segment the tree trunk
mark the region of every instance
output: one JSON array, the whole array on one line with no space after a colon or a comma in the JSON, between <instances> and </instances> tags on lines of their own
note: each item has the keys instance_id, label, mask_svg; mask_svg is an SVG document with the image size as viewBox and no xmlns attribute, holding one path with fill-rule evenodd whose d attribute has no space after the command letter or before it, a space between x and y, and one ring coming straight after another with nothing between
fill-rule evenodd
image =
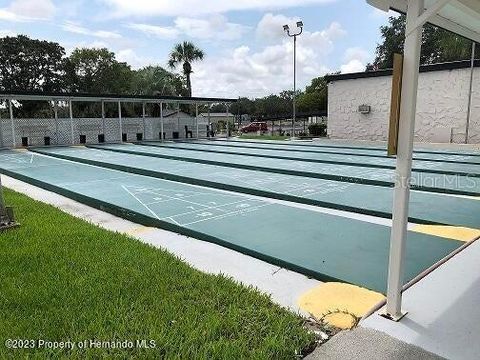
<instances>
[{"instance_id":1,"label":"tree trunk","mask_svg":"<svg viewBox=\"0 0 480 360\"><path fill-rule=\"evenodd\" d=\"M192 97L192 93L191 78L190 79L191 73L186 73L186 83L189 98L190 97Z\"/></svg>"}]
</instances>

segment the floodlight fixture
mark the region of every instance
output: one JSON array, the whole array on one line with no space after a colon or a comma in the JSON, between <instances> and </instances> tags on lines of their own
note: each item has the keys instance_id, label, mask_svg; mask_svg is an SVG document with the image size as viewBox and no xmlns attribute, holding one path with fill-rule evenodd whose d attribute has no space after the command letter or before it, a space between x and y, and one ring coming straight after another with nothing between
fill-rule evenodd
<instances>
[{"instance_id":1,"label":"floodlight fixture","mask_svg":"<svg viewBox=\"0 0 480 360\"><path fill-rule=\"evenodd\" d=\"M299 26L299 28L303 27L303 22L302 21L298 21L296 24L298 28Z\"/></svg>"},{"instance_id":2,"label":"floodlight fixture","mask_svg":"<svg viewBox=\"0 0 480 360\"><path fill-rule=\"evenodd\" d=\"M285 31L289 31L289 25L283 25L283 30Z\"/></svg>"}]
</instances>

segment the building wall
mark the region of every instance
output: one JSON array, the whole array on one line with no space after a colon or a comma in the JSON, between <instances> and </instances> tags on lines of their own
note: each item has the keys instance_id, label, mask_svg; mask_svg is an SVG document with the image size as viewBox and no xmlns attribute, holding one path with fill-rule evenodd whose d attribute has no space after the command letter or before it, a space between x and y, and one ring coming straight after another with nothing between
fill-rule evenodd
<instances>
[{"instance_id":1,"label":"building wall","mask_svg":"<svg viewBox=\"0 0 480 360\"><path fill-rule=\"evenodd\" d=\"M328 134L331 138L344 139L371 140L386 140L388 135L388 125L390 110L391 82L391 76L376 77L333 81L329 85L328 118ZM426 142L448 142L463 143L465 139L470 69L455 69L420 73L415 132L415 141ZM480 69L476 67L474 77L474 85L469 142L474 143L480 143ZM358 113L358 106L363 104L371 105L371 113L367 114Z\"/></svg>"}]
</instances>

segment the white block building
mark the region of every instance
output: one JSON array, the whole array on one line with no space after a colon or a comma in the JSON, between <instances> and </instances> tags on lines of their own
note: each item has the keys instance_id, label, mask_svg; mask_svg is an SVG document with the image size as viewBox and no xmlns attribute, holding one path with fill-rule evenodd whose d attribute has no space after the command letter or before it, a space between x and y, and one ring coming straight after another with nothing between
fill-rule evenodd
<instances>
[{"instance_id":1,"label":"white block building","mask_svg":"<svg viewBox=\"0 0 480 360\"><path fill-rule=\"evenodd\" d=\"M379 140L387 140L392 80L392 70L333 75L328 77L328 134L331 139ZM415 141L424 142L443 142L464 143L466 135L467 113L470 78L470 61L457 62L422 66L419 81L415 135ZM478 59L475 64L469 135L468 143L480 143L480 63ZM359 108L362 104L370 107L370 113L360 113Z\"/></svg>"}]
</instances>

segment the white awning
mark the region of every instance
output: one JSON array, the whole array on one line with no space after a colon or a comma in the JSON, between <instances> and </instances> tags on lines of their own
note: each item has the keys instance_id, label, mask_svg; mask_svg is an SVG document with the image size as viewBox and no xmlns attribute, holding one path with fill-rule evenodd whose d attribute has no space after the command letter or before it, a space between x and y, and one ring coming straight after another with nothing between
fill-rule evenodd
<instances>
[{"instance_id":1,"label":"white awning","mask_svg":"<svg viewBox=\"0 0 480 360\"><path fill-rule=\"evenodd\" d=\"M480 43L480 0L425 0L425 13L429 23L436 25L440 27L458 34L476 42ZM402 13L406 13L408 0L366 0L369 4L384 11L392 10L397 11Z\"/></svg>"}]
</instances>

